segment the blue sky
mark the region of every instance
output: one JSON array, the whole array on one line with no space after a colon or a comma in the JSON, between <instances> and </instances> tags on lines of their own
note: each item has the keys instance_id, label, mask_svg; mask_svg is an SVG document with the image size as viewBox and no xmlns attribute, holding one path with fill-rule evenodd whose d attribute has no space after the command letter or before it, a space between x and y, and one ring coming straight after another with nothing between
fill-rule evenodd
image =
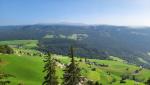
<instances>
[{"instance_id":1,"label":"blue sky","mask_svg":"<svg viewBox=\"0 0 150 85\"><path fill-rule=\"evenodd\" d=\"M47 23L52 23L67 22L76 23L95 24L104 24L119 25L138 26L150 26L150 0L0 0L0 25L21 25L28 24Z\"/></svg>"}]
</instances>

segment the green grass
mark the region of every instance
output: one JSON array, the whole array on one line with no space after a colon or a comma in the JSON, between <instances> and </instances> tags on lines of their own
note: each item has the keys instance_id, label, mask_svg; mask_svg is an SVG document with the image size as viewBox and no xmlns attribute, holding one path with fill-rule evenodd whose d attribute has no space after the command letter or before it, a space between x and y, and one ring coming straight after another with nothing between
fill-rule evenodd
<instances>
[{"instance_id":1,"label":"green grass","mask_svg":"<svg viewBox=\"0 0 150 85\"><path fill-rule=\"evenodd\" d=\"M54 38L54 35L53 35L48 34L43 37L44 38Z\"/></svg>"},{"instance_id":2,"label":"green grass","mask_svg":"<svg viewBox=\"0 0 150 85\"><path fill-rule=\"evenodd\" d=\"M22 82L26 85L41 85L41 83L43 79L43 72L42 74L43 66L43 62L41 58L39 57L24 56L10 55L6 55L0 54L0 58L5 62L0 70L4 71L3 72L11 74L15 76L17 78L11 78L12 83L9 85L17 85L17 83Z\"/></svg>"},{"instance_id":3,"label":"green grass","mask_svg":"<svg viewBox=\"0 0 150 85\"><path fill-rule=\"evenodd\" d=\"M114 78L118 81L112 84L114 85L135 85L133 84L138 83L140 85L144 85L143 83L135 82L132 80L126 80L126 84L120 84L120 82L119 82L121 78L120 76L125 74L129 74L131 75L135 70L140 69L138 66L128 64L125 62L123 62L119 60L120 61L108 60L103 60L91 59L87 59L90 60L92 62L96 62L100 64L106 64L110 66L108 67L102 67L96 66L94 65L90 67L91 66L84 63L85 62L81 62L79 63L78 61L79 67L80 67L82 76L86 76L89 79L94 81L98 81L105 85L109 85L109 81L110 83ZM135 75L137 79L145 81L150 77L150 70L146 69L143 69L142 71ZM70 58L69 58L65 56L61 56L55 55L54 57L56 58L57 56L57 59L62 60L60 61L66 64L69 63ZM91 70L92 68L96 68L96 71L93 71ZM107 72L110 72L110 75L107 74ZM129 70L127 71L126 69L128 68ZM77 57L76 60L79 60ZM83 58L82 60L84 60Z\"/></svg>"},{"instance_id":4,"label":"green grass","mask_svg":"<svg viewBox=\"0 0 150 85\"><path fill-rule=\"evenodd\" d=\"M149 64L150 66L150 63L145 60L141 58L136 58L141 62L147 64Z\"/></svg>"},{"instance_id":5,"label":"green grass","mask_svg":"<svg viewBox=\"0 0 150 85\"><path fill-rule=\"evenodd\" d=\"M14 78L10 78L11 82L12 81L10 85L16 85L20 82L24 83L24 85L41 85L44 77L43 68L44 64L42 60L42 57L36 56L31 56L23 54L17 54L17 53L12 55L0 54L0 58L1 58L3 62L1 63L0 64L0 71L10 74L14 75L16 77ZM94 81L98 81L104 85L110 85L110 82L114 79L116 79L116 82L112 83L112 85L133 85L136 83L132 80L126 80L126 83L124 84L120 84L121 75L126 74L130 74L130 75L136 70L140 68L137 66L128 64L128 63L121 59L116 57L111 57L110 56L111 60L105 60L91 59L87 59L91 62L95 62L99 64L105 64L109 66L107 67L102 67L93 65L89 65L84 62L84 57L82 60L83 60L83 62L79 62L80 58L76 58L75 59L77 62L81 70L81 75L84 76L89 79ZM38 47L37 46L38 41L36 40L14 40L12 41L0 41L0 45L4 45L5 44L13 46L11 47L18 45L18 44L22 44L22 48L14 48L15 51L21 51L25 53L38 53L40 52L32 48ZM138 80L145 81L150 77L150 70L146 69L144 69L137 74L135 76ZM60 60L62 64L67 64L70 62L70 58L67 56L57 55L53 55L53 57ZM64 81L62 81L63 75L63 69L58 67L56 71L58 78L58 80L60 83ZM96 70L92 72L92 68L96 68ZM140 85L144 85L142 82L138 84ZM108 72L110 73L108 76ZM129 68L128 69L128 70L125 69Z\"/></svg>"},{"instance_id":6,"label":"green grass","mask_svg":"<svg viewBox=\"0 0 150 85\"><path fill-rule=\"evenodd\" d=\"M4 63L1 64L1 68L2 67L0 70L6 73L8 73L16 76L16 78L11 78L12 83L9 85L15 85L20 82L22 82L26 85L41 85L42 81L43 81L44 73L42 72L44 64L43 65L42 57L34 56L27 56L21 55L23 56L12 55L8 55L0 54L0 58L2 59ZM91 80L95 81L99 81L100 82L104 85L109 85L109 81L110 83L114 77L117 81L117 82L113 83L113 85L121 85L119 82L120 78L120 74L121 75L127 72L126 71L125 69L128 67L131 72L139 68L139 67L132 65L128 65L128 64L117 61L107 60L102 60L88 59L92 62L95 61L93 62L108 64L109 66L110 67L105 67L91 66L90 68L90 65L86 64L83 62L78 62L79 66L80 67L82 76L84 76ZM146 69L145 69L140 72L140 73L136 75L137 78L142 79L147 79L149 76L150 78L149 72L150 74L150 70ZM63 63L68 64L70 60L71 59L65 56L55 55L53 57L57 58L58 59ZM62 82L63 74L63 69L59 68L57 68L57 74L59 82ZM128 80L127 79L126 84L121 84L124 85L134 85L134 81L132 80ZM95 68L96 68L96 71L93 71L90 69ZM110 75L107 74L107 72L110 72ZM143 85L141 82L139 85ZM79 60L77 57L76 60Z\"/></svg>"},{"instance_id":7,"label":"green grass","mask_svg":"<svg viewBox=\"0 0 150 85\"><path fill-rule=\"evenodd\" d=\"M117 57L111 56L109 56L109 58L115 61L125 62L126 61Z\"/></svg>"},{"instance_id":8,"label":"green grass","mask_svg":"<svg viewBox=\"0 0 150 85\"><path fill-rule=\"evenodd\" d=\"M37 47L38 40L12 40L8 41L0 41L0 45L9 45L13 47L18 45L22 45L24 49L25 48L30 48Z\"/></svg>"}]
</instances>

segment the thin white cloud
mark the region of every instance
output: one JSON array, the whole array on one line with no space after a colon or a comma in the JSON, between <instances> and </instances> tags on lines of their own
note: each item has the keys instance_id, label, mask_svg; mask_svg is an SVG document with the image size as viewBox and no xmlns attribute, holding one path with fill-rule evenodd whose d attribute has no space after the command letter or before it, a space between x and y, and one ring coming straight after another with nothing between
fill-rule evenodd
<instances>
[{"instance_id":1,"label":"thin white cloud","mask_svg":"<svg viewBox=\"0 0 150 85\"><path fill-rule=\"evenodd\" d=\"M130 3L130 1L138 6L143 7L141 8L148 9L150 6L150 0L129 0Z\"/></svg>"}]
</instances>

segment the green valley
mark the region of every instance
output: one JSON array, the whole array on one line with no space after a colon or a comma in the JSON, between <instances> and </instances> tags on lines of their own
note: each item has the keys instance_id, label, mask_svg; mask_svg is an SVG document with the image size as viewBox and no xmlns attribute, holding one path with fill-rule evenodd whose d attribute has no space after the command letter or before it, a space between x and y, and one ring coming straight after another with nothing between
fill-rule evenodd
<instances>
[{"instance_id":1,"label":"green valley","mask_svg":"<svg viewBox=\"0 0 150 85\"><path fill-rule=\"evenodd\" d=\"M111 56L111 59L106 60L92 59L85 58L75 57L76 63L78 63L80 70L81 76L88 80L95 82L97 81L103 85L136 85L134 84L142 85L146 85L144 84L150 76L150 70L131 64L123 60ZM35 42L26 40L27 41L20 41L20 43L16 41L5 41L6 44L10 45L15 51L15 53L13 54L0 54L0 60L1 58L0 67L0 72L8 73L15 76L14 78L9 78L10 82L11 81L10 85L18 85L16 84L21 83L24 85L41 85L43 81L45 72L44 74L43 71L42 73L44 65L43 60L43 56L45 56L45 54L40 53L40 51L35 50L37 49L31 48L32 47L36 47ZM59 61L57 65L56 74L57 74L59 83L63 82L62 81L64 71L63 73L63 71L66 65L70 62L70 58L67 56L52 54L52 57L58 60ZM120 83L120 81L123 75L126 76L128 76L128 79L125 79L125 83ZM23 44L21 48L16 48L15 46L19 44ZM29 55L31 54L36 54L34 55ZM4 42L4 41L0 42L0 43ZM17 51L21 51L21 53L19 52ZM42 55L38 55L39 53ZM133 80L133 76L135 77ZM29 45L31 46L30 48ZM141 69L140 71L138 70Z\"/></svg>"}]
</instances>

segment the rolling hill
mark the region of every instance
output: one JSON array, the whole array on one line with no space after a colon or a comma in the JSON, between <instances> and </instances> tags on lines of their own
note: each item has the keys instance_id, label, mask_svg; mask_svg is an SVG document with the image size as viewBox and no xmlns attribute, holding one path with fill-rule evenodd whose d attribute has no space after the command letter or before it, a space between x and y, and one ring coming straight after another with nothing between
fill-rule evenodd
<instances>
[{"instance_id":1,"label":"rolling hill","mask_svg":"<svg viewBox=\"0 0 150 85\"><path fill-rule=\"evenodd\" d=\"M7 26L0 26L0 40L26 40L24 39L31 40L39 40L39 44L40 50L46 49L51 51L54 53L60 54L67 55L67 50L69 45L71 45L71 44L75 46L77 50L76 52L76 56L80 56L84 57L102 59L108 59L108 56L116 56L122 59L126 60L130 63L136 64L140 66L141 65L148 68L150 67L150 60L149 55L150 47L149 42L150 44L150 31L149 27L138 27L133 29L133 27L120 26L104 25L73 25L53 24L49 25L35 24L37 25Z\"/></svg>"}]
</instances>

